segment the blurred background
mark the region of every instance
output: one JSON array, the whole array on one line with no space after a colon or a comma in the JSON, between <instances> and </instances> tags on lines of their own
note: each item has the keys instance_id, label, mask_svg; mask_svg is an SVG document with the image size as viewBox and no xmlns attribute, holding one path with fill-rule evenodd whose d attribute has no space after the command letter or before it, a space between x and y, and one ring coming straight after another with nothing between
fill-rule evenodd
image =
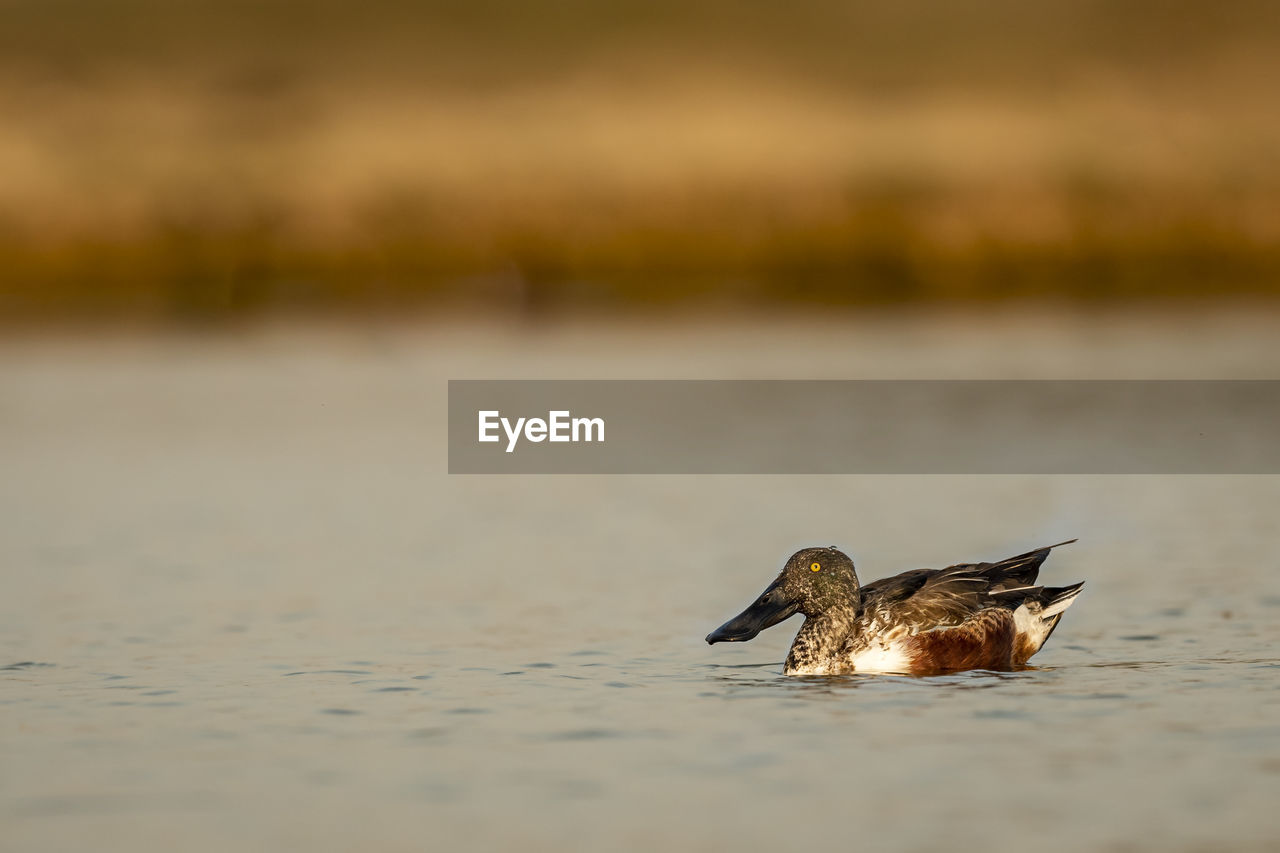
<instances>
[{"instance_id":1,"label":"blurred background","mask_svg":"<svg viewBox=\"0 0 1280 853\"><path fill-rule=\"evenodd\" d=\"M51 321L220 321L274 315L433 312L443 307L518 312L692 308L984 303L991 300L1146 301L1227 295L1274 300L1280 278L1280 112L1280 5L1262 0L1101 3L1076 0L957 2L596 2L255 0L0 0L0 320L10 326Z\"/></svg>"}]
</instances>

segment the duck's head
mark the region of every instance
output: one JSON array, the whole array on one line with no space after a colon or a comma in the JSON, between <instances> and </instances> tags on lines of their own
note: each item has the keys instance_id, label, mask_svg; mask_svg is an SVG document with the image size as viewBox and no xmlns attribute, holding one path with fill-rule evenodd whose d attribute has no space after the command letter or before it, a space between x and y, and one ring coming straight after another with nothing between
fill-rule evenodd
<instances>
[{"instance_id":1,"label":"duck's head","mask_svg":"<svg viewBox=\"0 0 1280 853\"><path fill-rule=\"evenodd\" d=\"M840 604L857 604L858 584L852 559L834 546L804 548L790 557L779 575L749 607L708 635L705 640L710 644L721 642L741 642L751 640L762 631L798 613L802 613L807 617L817 616Z\"/></svg>"}]
</instances>

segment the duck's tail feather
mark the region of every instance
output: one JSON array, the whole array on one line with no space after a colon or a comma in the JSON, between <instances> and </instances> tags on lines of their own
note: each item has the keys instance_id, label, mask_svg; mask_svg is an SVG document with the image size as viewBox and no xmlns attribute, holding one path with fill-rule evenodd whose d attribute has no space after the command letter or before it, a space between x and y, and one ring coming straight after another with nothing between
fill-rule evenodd
<instances>
[{"instance_id":1,"label":"duck's tail feather","mask_svg":"<svg viewBox=\"0 0 1280 853\"><path fill-rule=\"evenodd\" d=\"M1024 588L1033 587L1037 578L1040 567L1052 549L1078 541L1072 539L992 563L984 564L979 567L982 574L989 578L992 590L1013 590L1020 587Z\"/></svg>"},{"instance_id":2,"label":"duck's tail feather","mask_svg":"<svg viewBox=\"0 0 1280 853\"><path fill-rule=\"evenodd\" d=\"M1046 587L1043 591L1042 604L1042 618L1047 619L1059 615L1068 608L1084 586L1084 581L1075 584L1058 588L1050 588Z\"/></svg>"},{"instance_id":3,"label":"duck's tail feather","mask_svg":"<svg viewBox=\"0 0 1280 853\"><path fill-rule=\"evenodd\" d=\"M1058 588L1045 588L1041 617L1047 628L1040 646L1047 642L1061 620L1063 613L1073 602L1084 586L1084 581L1069 586Z\"/></svg>"}]
</instances>

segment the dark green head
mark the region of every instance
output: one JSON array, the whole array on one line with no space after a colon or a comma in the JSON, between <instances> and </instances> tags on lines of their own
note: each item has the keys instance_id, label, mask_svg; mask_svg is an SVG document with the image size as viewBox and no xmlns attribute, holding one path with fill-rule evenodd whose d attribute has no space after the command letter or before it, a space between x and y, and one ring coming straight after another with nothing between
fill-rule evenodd
<instances>
[{"instance_id":1,"label":"dark green head","mask_svg":"<svg viewBox=\"0 0 1280 853\"><path fill-rule=\"evenodd\" d=\"M780 574L747 609L705 637L708 643L748 641L764 630L799 612L809 617L819 616L833 607L842 605L858 607L858 584L852 560L834 546L825 548L815 547L800 550L789 558Z\"/></svg>"}]
</instances>

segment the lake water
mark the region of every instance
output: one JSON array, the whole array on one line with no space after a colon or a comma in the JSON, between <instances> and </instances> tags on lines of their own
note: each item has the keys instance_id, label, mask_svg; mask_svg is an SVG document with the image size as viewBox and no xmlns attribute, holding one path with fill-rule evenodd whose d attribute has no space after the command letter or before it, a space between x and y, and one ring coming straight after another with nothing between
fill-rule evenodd
<instances>
[{"instance_id":1,"label":"lake water","mask_svg":"<svg viewBox=\"0 0 1280 853\"><path fill-rule=\"evenodd\" d=\"M266 329L218 335L16 339L0 345L0 850L456 849L781 850L816 844L899 850L1275 850L1280 843L1280 476L450 477L445 473L445 379L468 377L1141 377L1274 377L1280 374L1280 337L1273 313L1192 316L915 318L888 316L858 321L575 323L556 328L476 323L374 329ZM1040 577L1050 584L1089 582L1030 671L934 677L782 678L779 667L798 621L773 628L751 643L708 647L701 637L752 600L797 546L839 544L852 554L864 580L916 567L1002 557L1074 536L1081 541L1053 552Z\"/></svg>"}]
</instances>

